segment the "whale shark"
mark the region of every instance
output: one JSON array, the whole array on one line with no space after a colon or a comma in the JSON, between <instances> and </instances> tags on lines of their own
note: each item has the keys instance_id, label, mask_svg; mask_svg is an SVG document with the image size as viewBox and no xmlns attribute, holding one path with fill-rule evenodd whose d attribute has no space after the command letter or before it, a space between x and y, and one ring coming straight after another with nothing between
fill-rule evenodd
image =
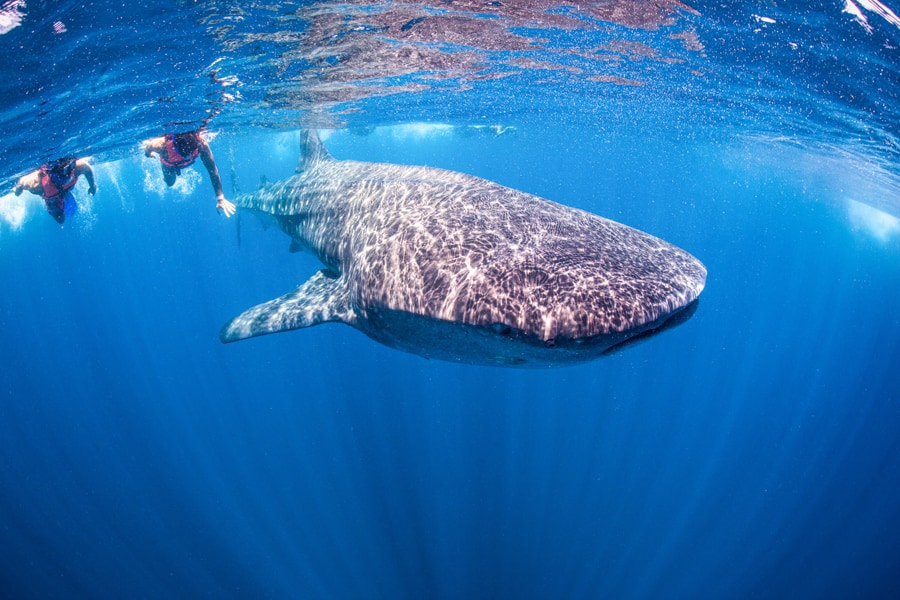
<instances>
[{"instance_id":1,"label":"whale shark","mask_svg":"<svg viewBox=\"0 0 900 600\"><path fill-rule=\"evenodd\" d=\"M234 199L241 210L251 210L275 222L291 239L291 251L308 250L320 260L324 267L292 292L248 309L223 326L219 337L224 343L331 322L348 324L381 344L429 358L466 363L526 367L556 366L591 360L688 320L695 310L708 273L702 263L686 251L649 234L605 218L470 175L438 168L334 159L313 129L301 132L301 156L295 175Z\"/></svg>"}]
</instances>

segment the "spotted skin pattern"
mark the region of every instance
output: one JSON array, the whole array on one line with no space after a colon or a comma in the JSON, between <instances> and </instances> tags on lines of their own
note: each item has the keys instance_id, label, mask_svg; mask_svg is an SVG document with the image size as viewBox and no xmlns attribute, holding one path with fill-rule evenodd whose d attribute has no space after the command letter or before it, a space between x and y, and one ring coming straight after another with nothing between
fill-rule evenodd
<instances>
[{"instance_id":1,"label":"spotted skin pattern","mask_svg":"<svg viewBox=\"0 0 900 600\"><path fill-rule=\"evenodd\" d=\"M428 357L484 364L544 366L592 359L632 337L662 327L668 319L694 303L705 285L706 268L690 254L658 238L590 213L565 206L470 175L428 167L332 160L314 133L304 134L304 155L296 175L238 199L239 206L272 216L297 245L314 253L327 267L294 292L246 311L224 327L221 336L225 342L332 321L346 322L382 343Z\"/></svg>"}]
</instances>

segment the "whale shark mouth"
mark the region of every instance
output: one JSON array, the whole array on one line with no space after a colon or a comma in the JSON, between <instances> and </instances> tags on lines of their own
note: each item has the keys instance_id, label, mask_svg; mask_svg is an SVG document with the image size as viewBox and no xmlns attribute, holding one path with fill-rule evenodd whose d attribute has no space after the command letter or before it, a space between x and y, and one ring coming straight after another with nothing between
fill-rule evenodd
<instances>
[{"instance_id":1,"label":"whale shark mouth","mask_svg":"<svg viewBox=\"0 0 900 600\"><path fill-rule=\"evenodd\" d=\"M699 298L697 298L678 311L669 315L663 322L656 326L645 330L634 336L628 338L605 349L601 354L607 356L615 353L625 348L642 342L664 331L672 329L684 323L690 319L696 311L699 305Z\"/></svg>"}]
</instances>

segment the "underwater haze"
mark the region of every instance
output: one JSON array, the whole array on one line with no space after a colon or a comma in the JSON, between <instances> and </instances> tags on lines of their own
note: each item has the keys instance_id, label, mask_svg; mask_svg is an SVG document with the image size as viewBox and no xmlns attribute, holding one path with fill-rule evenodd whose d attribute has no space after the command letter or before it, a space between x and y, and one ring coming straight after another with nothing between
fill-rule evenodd
<instances>
[{"instance_id":1,"label":"underwater haze","mask_svg":"<svg viewBox=\"0 0 900 600\"><path fill-rule=\"evenodd\" d=\"M900 24L894 0L699 2L614 0L573 5L550 1L296 2L185 1L158 3L0 1L0 415L0 598L118 597L317 598L900 598ZM703 261L709 276L695 314L682 325L595 361L557 369L483 367L429 360L378 344L350 327L332 324L223 345L218 330L241 311L294 289L322 267L312 254L289 252L290 238L244 211L228 219L216 211L212 185L199 161L167 188L157 159L143 156L141 140L205 125L228 199L295 173L303 128L316 128L334 158L439 167L467 173L618 221L669 241ZM17 178L64 155L90 156L99 192L90 197L83 177L74 190L80 211L60 226L38 196L11 193Z\"/></svg>"}]
</instances>

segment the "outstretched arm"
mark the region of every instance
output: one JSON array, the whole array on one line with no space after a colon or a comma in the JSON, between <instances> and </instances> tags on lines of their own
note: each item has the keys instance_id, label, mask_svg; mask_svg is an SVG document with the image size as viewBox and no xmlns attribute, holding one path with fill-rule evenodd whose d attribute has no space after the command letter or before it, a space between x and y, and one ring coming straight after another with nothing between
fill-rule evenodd
<instances>
[{"instance_id":1,"label":"outstretched arm","mask_svg":"<svg viewBox=\"0 0 900 600\"><path fill-rule=\"evenodd\" d=\"M75 164L75 173L80 176L84 175L89 185L88 193L92 195L95 195L97 191L97 187L95 181L93 171L86 159L78 159Z\"/></svg>"},{"instance_id":2,"label":"outstretched arm","mask_svg":"<svg viewBox=\"0 0 900 600\"><path fill-rule=\"evenodd\" d=\"M154 153L160 154L165 148L165 136L160 136L162 137L153 138L146 140L142 143L145 157L150 157Z\"/></svg>"},{"instance_id":3,"label":"outstretched arm","mask_svg":"<svg viewBox=\"0 0 900 600\"><path fill-rule=\"evenodd\" d=\"M14 195L19 196L23 190L40 195L42 190L40 182L40 171L34 171L21 177L20 177L13 189Z\"/></svg>"},{"instance_id":4,"label":"outstretched arm","mask_svg":"<svg viewBox=\"0 0 900 600\"><path fill-rule=\"evenodd\" d=\"M211 150L207 142L203 142L200 147L200 157L209 174L210 179L216 195L216 208L224 213L227 218L235 213L236 209L235 205L227 200L224 195L222 188L221 181Z\"/></svg>"}]
</instances>

